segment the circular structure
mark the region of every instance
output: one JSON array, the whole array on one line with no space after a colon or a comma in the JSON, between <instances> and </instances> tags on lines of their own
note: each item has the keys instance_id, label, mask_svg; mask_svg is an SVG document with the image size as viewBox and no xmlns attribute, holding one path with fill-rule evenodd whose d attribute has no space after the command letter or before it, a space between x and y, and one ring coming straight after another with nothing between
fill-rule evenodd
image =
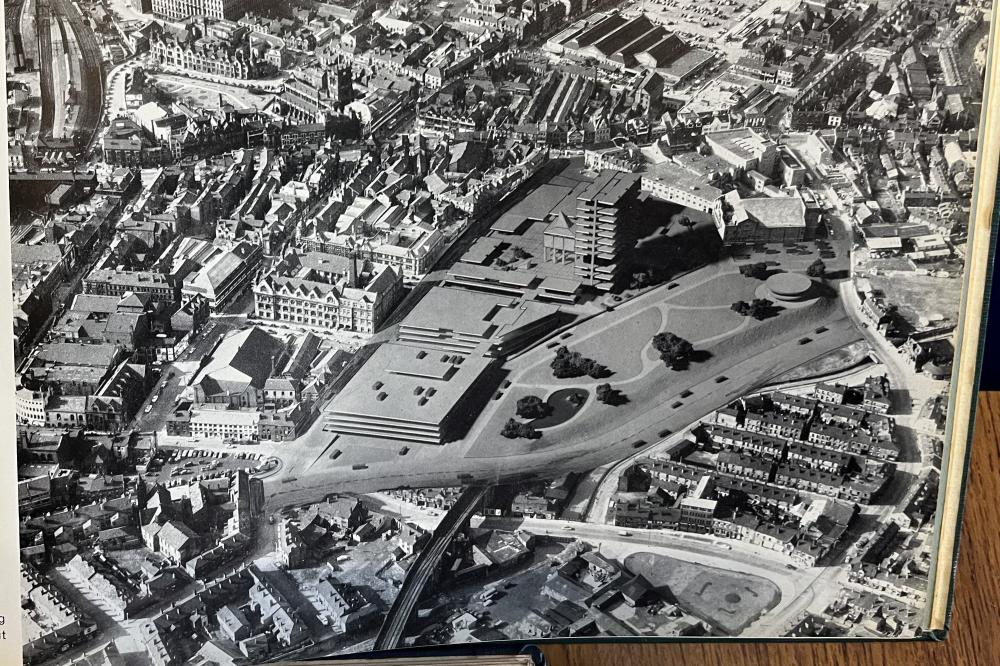
<instances>
[{"instance_id":1,"label":"circular structure","mask_svg":"<svg viewBox=\"0 0 1000 666\"><path fill-rule=\"evenodd\" d=\"M811 298L813 282L809 277L801 274L784 272L775 274L767 279L764 286L772 299L779 302L798 302Z\"/></svg>"}]
</instances>

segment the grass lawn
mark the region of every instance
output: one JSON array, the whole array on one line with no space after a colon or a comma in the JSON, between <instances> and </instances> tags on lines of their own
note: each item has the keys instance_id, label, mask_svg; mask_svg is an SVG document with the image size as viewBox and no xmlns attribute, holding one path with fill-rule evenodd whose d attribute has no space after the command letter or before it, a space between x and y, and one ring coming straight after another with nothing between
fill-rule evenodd
<instances>
[{"instance_id":1,"label":"grass lawn","mask_svg":"<svg viewBox=\"0 0 1000 666\"><path fill-rule=\"evenodd\" d=\"M719 275L702 285L689 290L668 300L670 305L694 307L701 306L724 306L728 307L737 300L752 300L755 290L760 286L761 281L736 274L729 273Z\"/></svg>"},{"instance_id":2,"label":"grass lawn","mask_svg":"<svg viewBox=\"0 0 1000 666\"><path fill-rule=\"evenodd\" d=\"M781 596L777 586L763 578L744 573L734 573L712 567L682 561L666 556L650 553L636 553L625 558L625 567L634 574L642 574L665 598L675 600L684 610L707 622L730 637L738 635L764 612L777 604Z\"/></svg>"},{"instance_id":3,"label":"grass lawn","mask_svg":"<svg viewBox=\"0 0 1000 666\"><path fill-rule=\"evenodd\" d=\"M666 323L663 328L690 341L697 350L699 343L733 331L742 325L747 318L731 310L730 303L725 306L712 309L674 307L669 310Z\"/></svg>"},{"instance_id":4,"label":"grass lawn","mask_svg":"<svg viewBox=\"0 0 1000 666\"><path fill-rule=\"evenodd\" d=\"M662 315L658 309L651 307L634 314L616 323L606 331L577 343L573 343L574 337L569 338L563 342L573 351L576 351L605 365L610 369L613 375L605 381L622 381L634 377L642 370L642 349L654 335L660 331L662 324ZM546 369L551 379L551 369Z\"/></svg>"}]
</instances>

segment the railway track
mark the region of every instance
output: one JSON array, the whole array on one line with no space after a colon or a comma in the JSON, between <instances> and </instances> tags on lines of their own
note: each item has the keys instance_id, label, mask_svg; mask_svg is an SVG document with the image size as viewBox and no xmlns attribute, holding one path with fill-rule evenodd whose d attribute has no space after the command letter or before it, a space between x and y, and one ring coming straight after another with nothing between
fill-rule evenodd
<instances>
[{"instance_id":1,"label":"railway track","mask_svg":"<svg viewBox=\"0 0 1000 666\"><path fill-rule=\"evenodd\" d=\"M51 136L54 119L55 107L55 98L53 92L53 57L51 37L51 25L52 17L50 0L39 0L36 6L36 26L39 42L39 62L41 102L40 136Z\"/></svg>"},{"instance_id":2,"label":"railway track","mask_svg":"<svg viewBox=\"0 0 1000 666\"><path fill-rule=\"evenodd\" d=\"M101 52L95 36L75 6L67 0L38 0L36 7L36 22L39 41L39 65L42 96L42 108L40 134L44 137L52 137L54 129L66 137L80 136L83 145L90 146L95 135L101 116L105 84ZM57 106L65 104L67 83L71 83L76 92L77 114L63 129L57 121ZM54 43L53 33L60 35L60 44Z\"/></svg>"}]
</instances>

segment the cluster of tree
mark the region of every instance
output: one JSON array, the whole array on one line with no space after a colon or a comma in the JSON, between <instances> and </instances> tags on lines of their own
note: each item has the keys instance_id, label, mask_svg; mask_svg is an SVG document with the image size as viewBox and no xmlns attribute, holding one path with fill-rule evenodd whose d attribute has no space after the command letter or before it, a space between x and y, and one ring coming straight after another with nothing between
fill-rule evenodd
<instances>
[{"instance_id":1,"label":"cluster of tree","mask_svg":"<svg viewBox=\"0 0 1000 666\"><path fill-rule=\"evenodd\" d=\"M501 435L509 439L523 438L534 439L541 437L541 433L530 424L522 423L512 418L510 418L501 431Z\"/></svg>"},{"instance_id":2,"label":"cluster of tree","mask_svg":"<svg viewBox=\"0 0 1000 666\"><path fill-rule=\"evenodd\" d=\"M681 370L686 368L694 351L693 344L671 332L662 332L655 335L652 340L653 347L660 353L660 358L674 370Z\"/></svg>"},{"instance_id":3,"label":"cluster of tree","mask_svg":"<svg viewBox=\"0 0 1000 666\"><path fill-rule=\"evenodd\" d=\"M826 266L822 259L817 259L811 264L810 264L806 271L807 276L815 278L823 278L826 274Z\"/></svg>"},{"instance_id":4,"label":"cluster of tree","mask_svg":"<svg viewBox=\"0 0 1000 666\"><path fill-rule=\"evenodd\" d=\"M654 273L651 269L646 269L634 273L631 278L629 284L629 289L642 289L656 284L661 281Z\"/></svg>"},{"instance_id":5,"label":"cluster of tree","mask_svg":"<svg viewBox=\"0 0 1000 666\"><path fill-rule=\"evenodd\" d=\"M551 363L551 367L556 378L572 378L587 375L595 379L603 378L610 374L607 367L598 363L592 359L583 356L578 352L572 352L565 346L560 346L556 351L555 357Z\"/></svg>"},{"instance_id":6,"label":"cluster of tree","mask_svg":"<svg viewBox=\"0 0 1000 666\"><path fill-rule=\"evenodd\" d=\"M550 410L550 406L537 396L529 395L517 401L516 413L518 417L526 419L536 419L543 418L549 414Z\"/></svg>"},{"instance_id":7,"label":"cluster of tree","mask_svg":"<svg viewBox=\"0 0 1000 666\"><path fill-rule=\"evenodd\" d=\"M742 300L736 302L732 304L731 309L739 314L743 316L751 316L756 319L761 320L766 318L773 310L773 302L768 299L763 299L757 298L748 303Z\"/></svg>"},{"instance_id":8,"label":"cluster of tree","mask_svg":"<svg viewBox=\"0 0 1000 666\"><path fill-rule=\"evenodd\" d=\"M740 273L744 276L760 280L763 280L767 278L768 270L768 265L764 262L757 262L750 264L745 264L740 266Z\"/></svg>"}]
</instances>

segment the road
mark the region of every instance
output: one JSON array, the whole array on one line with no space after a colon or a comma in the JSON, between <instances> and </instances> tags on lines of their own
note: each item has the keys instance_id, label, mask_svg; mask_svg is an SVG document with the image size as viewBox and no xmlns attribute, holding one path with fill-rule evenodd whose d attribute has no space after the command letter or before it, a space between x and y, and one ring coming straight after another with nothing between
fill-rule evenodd
<instances>
[{"instance_id":1,"label":"road","mask_svg":"<svg viewBox=\"0 0 1000 666\"><path fill-rule=\"evenodd\" d=\"M376 651L392 649L398 646L403 637L403 632L421 596L426 585L434 575L441 559L455 535L465 526L488 490L487 486L477 486L466 489L449 512L444 517L428 543L420 551L415 561L409 569L398 594L384 620L373 647Z\"/></svg>"}]
</instances>

